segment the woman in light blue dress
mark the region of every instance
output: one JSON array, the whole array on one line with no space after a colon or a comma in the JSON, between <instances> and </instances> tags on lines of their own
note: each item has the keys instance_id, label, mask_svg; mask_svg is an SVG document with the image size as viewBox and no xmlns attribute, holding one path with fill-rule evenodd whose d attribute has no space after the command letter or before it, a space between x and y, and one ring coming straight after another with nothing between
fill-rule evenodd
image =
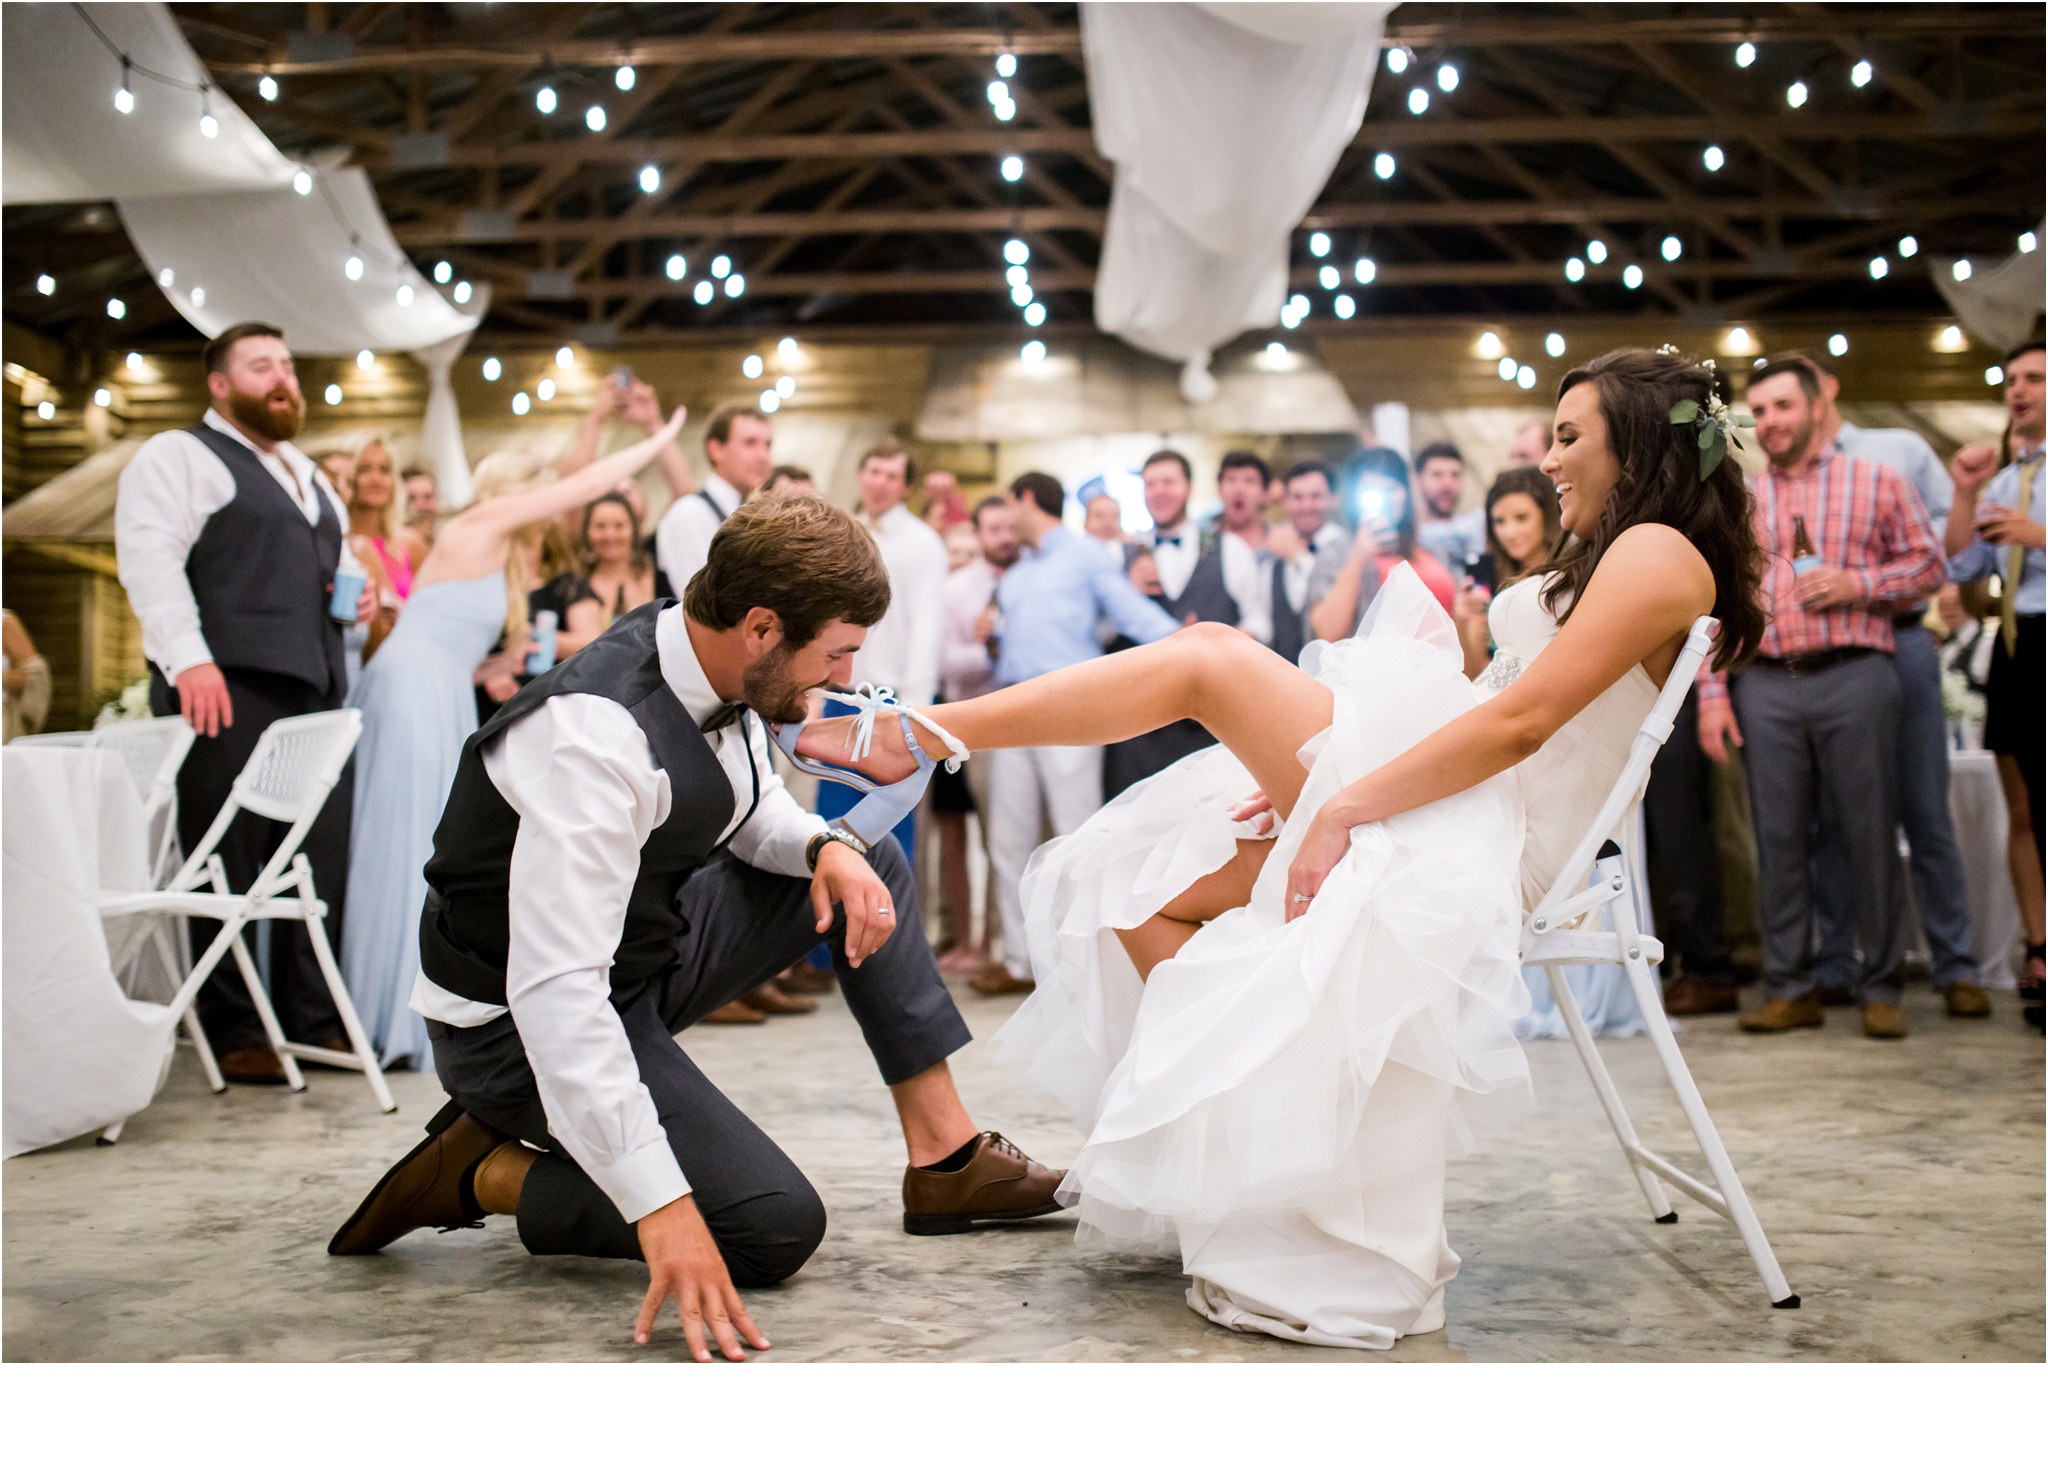
<instances>
[{"instance_id":1,"label":"woman in light blue dress","mask_svg":"<svg viewBox=\"0 0 2048 1465\"><path fill-rule=\"evenodd\" d=\"M685 415L680 408L660 433L542 488L540 463L519 451L493 454L477 467L474 505L443 525L395 629L371 657L347 702L363 712L363 732L357 748L351 853L341 957L349 993L384 1064L431 1068L431 1050L422 1021L408 1006L418 968L418 929L425 893L423 870L463 743L478 728L473 675L501 635L514 658L528 648L527 583L519 531L583 506L644 466L679 432Z\"/></svg>"}]
</instances>

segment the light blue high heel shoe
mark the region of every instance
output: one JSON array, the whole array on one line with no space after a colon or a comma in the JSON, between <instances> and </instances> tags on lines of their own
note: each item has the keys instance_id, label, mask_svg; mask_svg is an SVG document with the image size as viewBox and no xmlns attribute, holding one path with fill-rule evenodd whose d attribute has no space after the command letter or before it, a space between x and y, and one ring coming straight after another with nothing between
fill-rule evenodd
<instances>
[{"instance_id":1,"label":"light blue high heel shoe","mask_svg":"<svg viewBox=\"0 0 2048 1465\"><path fill-rule=\"evenodd\" d=\"M854 770L820 762L798 751L797 742L805 723L770 725L770 731L778 747L803 771L856 789L866 796L835 823L870 849L914 811L940 762L927 754L906 726L911 720L930 731L946 745L949 754L943 761L949 771L955 771L970 757L969 750L950 733L913 708L898 704L893 689L863 682L852 691L831 690L830 696L859 709L846 737L852 759L863 759L871 749L876 717L883 712L896 712L900 731L918 768L908 777L892 784L879 784Z\"/></svg>"}]
</instances>

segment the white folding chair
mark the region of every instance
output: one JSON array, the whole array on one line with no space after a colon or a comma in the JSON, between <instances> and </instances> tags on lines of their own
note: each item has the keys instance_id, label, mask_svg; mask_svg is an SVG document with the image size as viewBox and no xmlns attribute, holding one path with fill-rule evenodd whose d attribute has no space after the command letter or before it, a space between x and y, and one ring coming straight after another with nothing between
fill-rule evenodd
<instances>
[{"instance_id":1,"label":"white folding chair","mask_svg":"<svg viewBox=\"0 0 2048 1465\"><path fill-rule=\"evenodd\" d=\"M1660 1180L1733 1222L1775 1308L1798 1308L1800 1300L1787 1283L1680 1051L1664 1010L1652 968L1664 958L1661 943L1639 930L1632 875L1617 839L1632 819L1649 779L1653 759L1673 731L1674 720L1718 630L1718 621L1705 616L1696 621L1663 689L1633 743L1627 763L1595 820L1527 921L1523 935L1523 961L1544 966L1560 1012L1656 1222L1669 1225L1677 1220ZM1626 970L1650 1039L1716 1183L1706 1184L1641 1143L1564 976L1566 965L1619 963Z\"/></svg>"},{"instance_id":2,"label":"white folding chair","mask_svg":"<svg viewBox=\"0 0 2048 1465\"><path fill-rule=\"evenodd\" d=\"M197 735L182 717L168 717L107 723L83 735L82 747L115 752L120 756L143 804L144 828L150 843L149 869L152 888L163 889L177 869L177 777ZM189 960L189 951L183 951L182 926L174 926L165 912L145 914L119 950L111 954L124 991L133 997L173 997ZM224 1091L225 1084L195 1011L187 1007L181 1023L214 1092ZM144 944L155 952L168 991L142 992L136 989ZM122 1127L119 1122L101 1133L102 1144L117 1141Z\"/></svg>"},{"instance_id":3,"label":"white folding chair","mask_svg":"<svg viewBox=\"0 0 2048 1465\"><path fill-rule=\"evenodd\" d=\"M362 1071L380 1107L389 1113L397 1107L335 963L322 922L328 907L316 894L310 863L299 848L344 767L361 731L361 715L355 708L282 719L266 728L211 827L162 889L132 894L108 894L99 900L102 917L160 913L220 921L220 930L194 964L170 1005L180 1020L189 1010L201 986L225 956L232 954L269 1041L294 1092L306 1088L298 1059ZM242 934L250 920L302 920L348 1038L351 1050L345 1053L286 1040ZM241 810L291 826L278 848L244 893L232 892L217 847L233 818Z\"/></svg>"}]
</instances>

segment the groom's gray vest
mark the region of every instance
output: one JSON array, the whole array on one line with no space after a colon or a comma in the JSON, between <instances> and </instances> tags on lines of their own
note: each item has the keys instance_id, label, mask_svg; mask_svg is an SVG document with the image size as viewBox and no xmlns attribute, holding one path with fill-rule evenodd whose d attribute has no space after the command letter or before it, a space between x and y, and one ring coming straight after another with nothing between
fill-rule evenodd
<instances>
[{"instance_id":1,"label":"groom's gray vest","mask_svg":"<svg viewBox=\"0 0 2048 1465\"><path fill-rule=\"evenodd\" d=\"M655 761L671 781L671 812L645 842L610 974L613 1003L623 1008L676 962L678 942L688 928L675 899L683 883L722 847L721 834L736 809L732 785L709 743L662 677L656 641L656 616L675 601L661 599L623 616L600 638L526 685L464 744L425 872L428 887L420 930L421 965L428 979L448 992L479 1002L505 1006L509 921L509 864L521 821L488 776L482 754L506 730L554 696L575 693L599 695L625 706L645 735ZM523 898L548 899L545 889Z\"/></svg>"}]
</instances>

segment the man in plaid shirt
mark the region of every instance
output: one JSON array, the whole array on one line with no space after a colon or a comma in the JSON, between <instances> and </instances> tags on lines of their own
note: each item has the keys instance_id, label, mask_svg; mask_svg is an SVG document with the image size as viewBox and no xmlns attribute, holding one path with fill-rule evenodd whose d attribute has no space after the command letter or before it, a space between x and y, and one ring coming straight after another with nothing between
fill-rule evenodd
<instances>
[{"instance_id":1,"label":"man in plaid shirt","mask_svg":"<svg viewBox=\"0 0 2048 1465\"><path fill-rule=\"evenodd\" d=\"M1842 454L1821 431L1827 408L1816 373L1801 361L1751 385L1747 399L1769 467L1751 481L1758 537L1766 557L1762 588L1772 618L1755 665L1733 679L1707 672L1699 683L1699 737L1709 757L1725 762L1728 742L1743 747L1759 855L1758 912L1763 935L1765 1006L1740 1020L1747 1032L1776 1032L1823 1023L1817 977L1808 960L1810 837L1823 803L1848 850L1855 928L1864 963L1859 992L1865 1033L1880 1038L1905 1037L1898 969L1904 953L1893 911L1897 893L1897 745L1901 691L1893 660L1892 611L1922 600L1945 583L1946 562L1918 496L1889 468ZM1817 564L1794 570L1795 521L1803 521Z\"/></svg>"}]
</instances>

